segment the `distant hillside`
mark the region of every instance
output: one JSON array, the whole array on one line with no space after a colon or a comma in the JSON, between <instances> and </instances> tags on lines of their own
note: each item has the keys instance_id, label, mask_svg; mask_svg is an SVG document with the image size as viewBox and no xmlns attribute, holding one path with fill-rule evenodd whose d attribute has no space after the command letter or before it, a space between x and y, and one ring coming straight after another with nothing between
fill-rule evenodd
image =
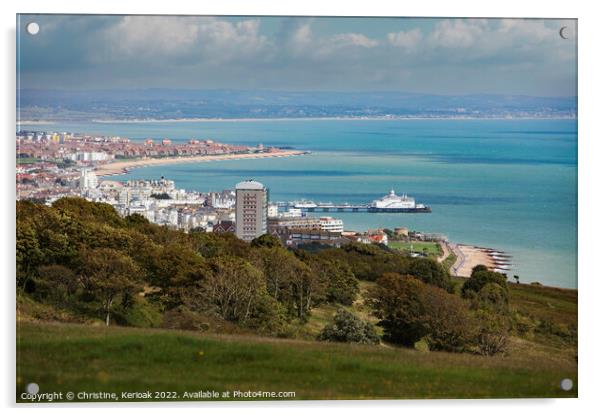
<instances>
[{"instance_id":1,"label":"distant hillside","mask_svg":"<svg viewBox=\"0 0 602 416\"><path fill-rule=\"evenodd\" d=\"M577 97L540 97L486 94L460 95L435 95L389 91L367 92L307 92L155 89L133 90L98 90L80 91L23 89L18 92L18 106L23 120L47 120L64 121L68 120L117 119L244 118L285 118L328 117L474 117L478 118L499 117L575 117L577 112Z\"/></svg>"}]
</instances>

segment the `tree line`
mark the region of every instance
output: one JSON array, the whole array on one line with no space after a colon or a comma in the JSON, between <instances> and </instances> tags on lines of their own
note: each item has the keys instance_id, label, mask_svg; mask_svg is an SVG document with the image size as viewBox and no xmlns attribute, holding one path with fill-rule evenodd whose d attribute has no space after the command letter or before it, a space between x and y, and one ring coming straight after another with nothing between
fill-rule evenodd
<instances>
[{"instance_id":1,"label":"tree line","mask_svg":"<svg viewBox=\"0 0 602 416\"><path fill-rule=\"evenodd\" d=\"M504 276L478 268L457 295L448 272L438 262L424 258L412 258L385 247L351 243L340 248L286 249L274 236L264 235L247 244L231 234L177 231L151 223L138 214L121 218L109 204L90 202L80 198L63 198L48 206L27 201L17 201L17 282L18 294L85 319L101 319L107 325L114 323L125 325L165 325L187 329L203 329L207 318L268 335L290 336L291 324L307 322L314 308L327 304L337 305L343 308L319 337L323 340L373 343L380 341L373 327L345 310L358 299L360 279L377 283L367 295L366 303L383 328L385 341L409 346L426 339L430 348L451 351L473 351L490 354L504 350L504 317L507 309L508 295ZM492 345L494 335L499 345Z\"/></svg>"}]
</instances>

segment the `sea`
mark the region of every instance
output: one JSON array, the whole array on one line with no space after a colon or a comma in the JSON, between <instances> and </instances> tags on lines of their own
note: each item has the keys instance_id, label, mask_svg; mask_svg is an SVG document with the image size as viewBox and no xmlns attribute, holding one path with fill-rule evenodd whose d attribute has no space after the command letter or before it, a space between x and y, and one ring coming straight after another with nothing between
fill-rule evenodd
<instances>
[{"instance_id":1,"label":"sea","mask_svg":"<svg viewBox=\"0 0 602 416\"><path fill-rule=\"evenodd\" d=\"M171 122L100 122L21 125L21 129L51 131L67 131L127 137L134 140L170 138L174 142L197 138L236 144L274 146L310 151L306 155L283 158L219 161L139 168L113 179L166 178L174 180L178 188L201 191L219 191L233 188L238 181L251 178L260 181L268 188L271 201L311 200L315 202L368 203L387 194L393 188L397 194L407 194L432 208L431 214L385 213L330 213L343 220L347 230L406 227L412 230L444 234L453 242L495 248L512 256L513 268L508 275L518 275L521 282L539 282L546 285L577 288L577 121L568 119L404 119L400 120L332 119L298 120L175 121Z\"/></svg>"}]
</instances>

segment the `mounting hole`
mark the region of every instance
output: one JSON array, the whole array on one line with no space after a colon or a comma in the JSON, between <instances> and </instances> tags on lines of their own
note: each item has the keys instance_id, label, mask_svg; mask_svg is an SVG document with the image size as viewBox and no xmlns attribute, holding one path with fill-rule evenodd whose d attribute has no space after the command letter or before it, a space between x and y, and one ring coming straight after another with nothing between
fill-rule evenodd
<instances>
[{"instance_id":1,"label":"mounting hole","mask_svg":"<svg viewBox=\"0 0 602 416\"><path fill-rule=\"evenodd\" d=\"M561 389L565 391L569 391L572 390L573 386L573 382L571 379L567 378L566 378L562 380L560 384Z\"/></svg>"},{"instance_id":2,"label":"mounting hole","mask_svg":"<svg viewBox=\"0 0 602 416\"><path fill-rule=\"evenodd\" d=\"M38 23L34 22L31 22L26 25L26 30L28 34L32 35L36 35L39 33L40 29L40 27Z\"/></svg>"},{"instance_id":3,"label":"mounting hole","mask_svg":"<svg viewBox=\"0 0 602 416\"><path fill-rule=\"evenodd\" d=\"M39 391L39 385L36 383L29 383L26 387L26 392L32 395L34 395L38 393Z\"/></svg>"}]
</instances>

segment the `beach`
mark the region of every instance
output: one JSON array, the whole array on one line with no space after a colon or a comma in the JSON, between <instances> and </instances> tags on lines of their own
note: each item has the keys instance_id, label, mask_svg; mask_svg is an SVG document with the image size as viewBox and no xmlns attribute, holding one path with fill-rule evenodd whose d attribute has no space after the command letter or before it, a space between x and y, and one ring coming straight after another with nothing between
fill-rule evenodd
<instances>
[{"instance_id":1,"label":"beach","mask_svg":"<svg viewBox=\"0 0 602 416\"><path fill-rule=\"evenodd\" d=\"M491 269L493 269L495 265L494 260L486 249L474 246L461 244L450 244L450 247L457 257L455 264L452 267L451 271L454 276L469 277L473 268L478 265L484 265Z\"/></svg>"},{"instance_id":2,"label":"beach","mask_svg":"<svg viewBox=\"0 0 602 416\"><path fill-rule=\"evenodd\" d=\"M252 159L286 157L301 155L307 153L306 151L288 150L281 150L276 152L262 153L228 154L216 155L210 155L179 157L151 158L146 158L127 160L110 163L98 166L95 172L98 176L108 176L124 174L135 168L187 163L231 160Z\"/></svg>"}]
</instances>

